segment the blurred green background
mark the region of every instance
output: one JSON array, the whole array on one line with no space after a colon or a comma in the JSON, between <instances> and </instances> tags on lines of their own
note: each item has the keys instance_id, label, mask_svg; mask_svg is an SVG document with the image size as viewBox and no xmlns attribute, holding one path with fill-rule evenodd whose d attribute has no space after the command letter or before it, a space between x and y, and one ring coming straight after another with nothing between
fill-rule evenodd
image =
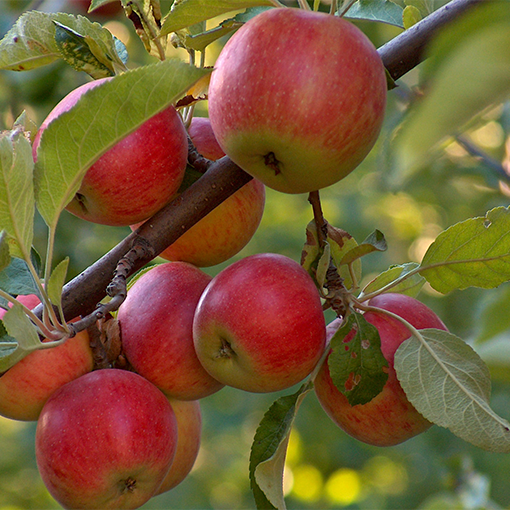
<instances>
[{"instance_id":1,"label":"blurred green background","mask_svg":"<svg viewBox=\"0 0 510 510\"><path fill-rule=\"evenodd\" d=\"M289 446L285 478L288 508L319 509L331 508L376 509L419 508L510 508L510 456L481 451L455 437L448 431L437 426L400 446L382 449L362 444L346 435L329 420L311 393L300 408ZM365 162L344 180L320 193L327 221L348 231L360 242L376 228L384 233L389 245L387 252L370 255L363 260L365 282L392 264L420 260L430 243L444 228L470 217L481 216L492 207L508 205L509 190L481 158L473 158L458 142L451 140L430 164L405 182L386 177L393 174L387 146L406 106L406 92L419 84L422 70L418 67L401 80L400 87L389 94L386 122L379 142ZM280 394L254 395L226 388L202 401L203 425L202 449L193 471L179 487L148 502L143 508L222 509L254 508L248 480L248 461L251 442L258 424L267 408ZM0 418L0 510L43 509L60 508L44 488L37 472L34 455L35 423L21 423ZM9 129L14 119L25 109L37 125L64 95L89 79L61 62L28 73L0 72L0 129ZM473 344L481 336L482 324L509 323L510 293L506 285L492 291L473 289L441 296L426 287L419 297L438 313L453 333ZM247 247L228 263L253 253L278 252L299 261L307 224L313 217L305 195L291 196L267 190L267 203L261 226ZM90 224L64 213L59 228L55 260L70 256L70 277L81 272L121 240L131 230ZM486 110L470 126L466 136L482 151L499 162L510 159L504 148L509 136L509 106L503 103ZM492 405L501 416L510 419L509 334L507 329L477 347L489 364L494 379ZM107 18L96 17L127 45L132 68L151 60L122 14ZM0 0L0 34L2 38L23 10L35 7L32 1ZM358 22L377 47L399 34L401 29L379 23ZM77 12L77 5L70 0L37 2L36 8ZM41 254L45 252L46 229L41 219L36 220L36 246ZM216 43L209 52L208 62L212 64L222 45ZM206 269L212 276L228 264ZM206 115L206 104L197 107L197 115ZM183 53L170 48L167 53L185 57ZM445 2L428 2L436 8Z\"/></svg>"}]
</instances>

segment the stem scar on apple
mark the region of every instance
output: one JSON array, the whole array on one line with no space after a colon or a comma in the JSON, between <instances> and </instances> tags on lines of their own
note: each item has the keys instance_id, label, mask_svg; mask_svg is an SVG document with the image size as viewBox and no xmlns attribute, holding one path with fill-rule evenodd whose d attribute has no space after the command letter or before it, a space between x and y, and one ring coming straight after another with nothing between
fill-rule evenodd
<instances>
[{"instance_id":1,"label":"stem scar on apple","mask_svg":"<svg viewBox=\"0 0 510 510\"><path fill-rule=\"evenodd\" d=\"M234 350L232 348L230 342L224 338L221 338L221 348L220 348L216 357L219 358L231 358L235 356L236 354Z\"/></svg>"},{"instance_id":2,"label":"stem scar on apple","mask_svg":"<svg viewBox=\"0 0 510 510\"><path fill-rule=\"evenodd\" d=\"M268 152L264 157L264 161L265 165L274 170L275 174L275 175L279 175L281 173L280 166L281 164L274 153L275 152Z\"/></svg>"}]
</instances>

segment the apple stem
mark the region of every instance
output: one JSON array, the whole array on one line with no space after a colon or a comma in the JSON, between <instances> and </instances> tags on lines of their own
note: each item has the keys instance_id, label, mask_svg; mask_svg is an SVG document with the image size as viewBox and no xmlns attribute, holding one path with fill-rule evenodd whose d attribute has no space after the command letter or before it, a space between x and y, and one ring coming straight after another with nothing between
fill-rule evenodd
<instances>
[{"instance_id":1,"label":"apple stem","mask_svg":"<svg viewBox=\"0 0 510 510\"><path fill-rule=\"evenodd\" d=\"M206 158L200 154L194 145L189 135L188 136L188 163L196 170L201 173L205 173L214 162Z\"/></svg>"}]
</instances>

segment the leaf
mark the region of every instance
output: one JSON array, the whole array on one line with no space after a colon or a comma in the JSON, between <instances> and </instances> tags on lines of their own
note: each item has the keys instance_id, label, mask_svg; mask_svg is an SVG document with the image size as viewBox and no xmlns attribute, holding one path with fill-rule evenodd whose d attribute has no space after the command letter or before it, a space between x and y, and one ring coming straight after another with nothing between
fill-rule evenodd
<instances>
[{"instance_id":1,"label":"leaf","mask_svg":"<svg viewBox=\"0 0 510 510\"><path fill-rule=\"evenodd\" d=\"M482 298L478 305L479 309L475 320L476 330L475 338L477 343L482 343L501 334L510 329L510 285L505 285L496 289Z\"/></svg>"},{"instance_id":2,"label":"leaf","mask_svg":"<svg viewBox=\"0 0 510 510\"><path fill-rule=\"evenodd\" d=\"M173 103L201 77L212 71L199 69L174 59L146 66L118 75L86 92L72 109L62 114L49 125L41 137L38 149L35 170L36 198L39 211L49 227L55 225L60 214L76 193L87 170L98 158L119 141L135 130L147 120Z\"/></svg>"},{"instance_id":3,"label":"leaf","mask_svg":"<svg viewBox=\"0 0 510 510\"><path fill-rule=\"evenodd\" d=\"M115 75L114 71L101 62L95 57L87 43L86 38L73 30L55 21L56 29L55 40L63 59L72 67L76 70L85 72L95 79L109 77Z\"/></svg>"},{"instance_id":4,"label":"leaf","mask_svg":"<svg viewBox=\"0 0 510 510\"><path fill-rule=\"evenodd\" d=\"M307 382L294 394L282 397L275 401L265 414L257 429L251 449L249 466L251 486L256 502L257 508L272 508L285 509L283 490L283 473L286 451L291 430L295 415L306 394L313 389L312 382Z\"/></svg>"},{"instance_id":5,"label":"leaf","mask_svg":"<svg viewBox=\"0 0 510 510\"><path fill-rule=\"evenodd\" d=\"M339 274L344 279L344 284L347 289L351 289L361 279L362 271L361 260L357 259L352 262L352 274L347 265L342 265L341 262L345 254L359 245L354 238L346 231L328 224L327 229L327 239L331 249L331 253L334 263L338 270ZM356 280L356 282L353 281L353 275Z\"/></svg>"},{"instance_id":6,"label":"leaf","mask_svg":"<svg viewBox=\"0 0 510 510\"><path fill-rule=\"evenodd\" d=\"M123 44L114 38L110 32L98 23L94 23L83 16L75 16L63 13L46 13L35 11L30 11L25 13L19 18L14 26L0 42L0 69L14 70L18 71L29 70L48 64L63 57L55 40L56 30L55 21L81 37L86 37L90 48L90 41L94 41L95 48L93 52L96 58L112 70L117 67L125 69L126 50Z\"/></svg>"},{"instance_id":7,"label":"leaf","mask_svg":"<svg viewBox=\"0 0 510 510\"><path fill-rule=\"evenodd\" d=\"M353 287L354 283L348 267L339 265L345 253L358 246L356 240L347 232L331 225L327 223L327 236L326 240L334 263L338 269L340 276L344 279L344 284L348 289ZM318 280L317 274L319 262L323 254L319 247L316 225L313 220L306 226L306 241L302 251L301 260L301 265L307 270L314 280ZM359 282L361 276L361 261L355 260L353 264L353 273Z\"/></svg>"},{"instance_id":8,"label":"leaf","mask_svg":"<svg viewBox=\"0 0 510 510\"><path fill-rule=\"evenodd\" d=\"M414 335L403 343L396 351L394 364L398 378L410 402L428 420L451 430L454 434L478 447L492 452L505 453L510 452L510 423L497 415L490 407L489 401L491 388L489 370L474 350L459 338L445 331L432 329L420 330L421 340Z\"/></svg>"},{"instance_id":9,"label":"leaf","mask_svg":"<svg viewBox=\"0 0 510 510\"><path fill-rule=\"evenodd\" d=\"M342 258L339 264L341 265L345 264L349 264L362 257L370 253L377 251L385 251L387 248L387 244L383 234L378 230L376 230L366 238L362 243L348 251Z\"/></svg>"},{"instance_id":10,"label":"leaf","mask_svg":"<svg viewBox=\"0 0 510 510\"><path fill-rule=\"evenodd\" d=\"M92 12L96 9L104 5L106 5L112 3L119 3L119 0L91 0L88 12Z\"/></svg>"},{"instance_id":11,"label":"leaf","mask_svg":"<svg viewBox=\"0 0 510 510\"><path fill-rule=\"evenodd\" d=\"M18 348L18 343L13 337L9 336L2 321L0 319L0 373L5 371L13 365L9 365L9 359L13 360L13 356Z\"/></svg>"},{"instance_id":12,"label":"leaf","mask_svg":"<svg viewBox=\"0 0 510 510\"><path fill-rule=\"evenodd\" d=\"M33 162L31 145L20 128L0 134L0 230L4 230L16 242L11 245L11 255L22 256L29 253L33 238L33 226L35 210L34 203L33 176Z\"/></svg>"},{"instance_id":13,"label":"leaf","mask_svg":"<svg viewBox=\"0 0 510 510\"><path fill-rule=\"evenodd\" d=\"M402 16L403 10L400 6L389 0L358 0L352 5L344 16L347 18L368 20L380 22L397 26L403 28Z\"/></svg>"},{"instance_id":14,"label":"leaf","mask_svg":"<svg viewBox=\"0 0 510 510\"><path fill-rule=\"evenodd\" d=\"M334 384L347 398L351 406L367 403L380 393L386 383L388 376L387 368L388 364L381 351L381 344L379 334L375 326L366 321L361 313L351 313L330 340L331 352L328 358L329 371Z\"/></svg>"},{"instance_id":15,"label":"leaf","mask_svg":"<svg viewBox=\"0 0 510 510\"><path fill-rule=\"evenodd\" d=\"M234 18L223 22L217 27L214 28L196 35L186 35L184 42L184 47L197 51L204 51L207 46L222 37L235 31L243 25L243 23L235 21Z\"/></svg>"},{"instance_id":16,"label":"leaf","mask_svg":"<svg viewBox=\"0 0 510 510\"><path fill-rule=\"evenodd\" d=\"M498 207L488 212L485 217L472 218L454 225L441 233L427 251L420 266L424 268L421 273L435 290L444 294L456 289L464 289L470 286L491 289L510 279L510 208Z\"/></svg>"},{"instance_id":17,"label":"leaf","mask_svg":"<svg viewBox=\"0 0 510 510\"><path fill-rule=\"evenodd\" d=\"M419 9L411 5L409 5L404 8L403 15L403 25L406 30L420 21L421 21L422 17Z\"/></svg>"},{"instance_id":18,"label":"leaf","mask_svg":"<svg viewBox=\"0 0 510 510\"><path fill-rule=\"evenodd\" d=\"M22 259L16 257L12 257L9 266L0 272L0 288L6 292L15 296L20 294L23 295L35 294L41 298L39 290L29 269L26 262Z\"/></svg>"},{"instance_id":19,"label":"leaf","mask_svg":"<svg viewBox=\"0 0 510 510\"><path fill-rule=\"evenodd\" d=\"M274 6L274 2L270 0L183 0L173 4L172 8L163 21L160 34L163 36L217 16L237 10L259 6Z\"/></svg>"},{"instance_id":20,"label":"leaf","mask_svg":"<svg viewBox=\"0 0 510 510\"><path fill-rule=\"evenodd\" d=\"M39 338L36 327L25 314L23 308L19 303L15 303L3 316L3 323L8 335L17 341L17 349L1 359L0 360L0 371L4 371L11 367L16 363L35 350L39 349L42 343Z\"/></svg>"},{"instance_id":21,"label":"leaf","mask_svg":"<svg viewBox=\"0 0 510 510\"><path fill-rule=\"evenodd\" d=\"M427 93L410 108L408 118L395 138L394 150L396 171L400 180L407 178L425 165L437 154L437 150L449 137L462 131L467 123L486 108L507 98L510 90L510 2L488 2L484 8L474 9L470 16L459 25L452 24L445 32L439 43L430 47L428 71Z\"/></svg>"},{"instance_id":22,"label":"leaf","mask_svg":"<svg viewBox=\"0 0 510 510\"><path fill-rule=\"evenodd\" d=\"M68 268L69 264L69 258L67 257L57 265L53 271L48 281L47 286L47 294L51 301L55 305L60 305L62 292L62 289L65 283Z\"/></svg>"},{"instance_id":23,"label":"leaf","mask_svg":"<svg viewBox=\"0 0 510 510\"><path fill-rule=\"evenodd\" d=\"M420 274L416 273L405 279L405 275L419 267L418 263L405 263L407 264L389 266L390 268L377 276L363 289L363 294L367 295L381 290L398 280L402 280L397 284L388 289L388 291L404 294L415 298L419 293L425 282L425 280Z\"/></svg>"},{"instance_id":24,"label":"leaf","mask_svg":"<svg viewBox=\"0 0 510 510\"><path fill-rule=\"evenodd\" d=\"M0 232L0 274L11 263L11 259L7 235L5 231Z\"/></svg>"}]
</instances>

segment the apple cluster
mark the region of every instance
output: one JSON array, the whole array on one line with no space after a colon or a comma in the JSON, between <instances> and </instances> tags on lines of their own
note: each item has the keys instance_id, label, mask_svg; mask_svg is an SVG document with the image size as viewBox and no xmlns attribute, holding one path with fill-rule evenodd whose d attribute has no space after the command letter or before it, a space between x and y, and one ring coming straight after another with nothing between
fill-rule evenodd
<instances>
[{"instance_id":1,"label":"apple cluster","mask_svg":"<svg viewBox=\"0 0 510 510\"><path fill-rule=\"evenodd\" d=\"M326 328L322 299L313 278L300 264L282 255L271 253L252 255L232 263L213 278L200 269L227 261L245 246L258 228L264 209L265 185L285 193L308 193L338 182L361 163L376 141L383 120L386 95L386 72L374 47L360 30L339 17L288 8L267 10L244 25L227 43L216 63L209 88L209 118L194 118L187 128L173 105L163 110L113 146L91 165L67 211L86 220L114 226L139 226L178 195L187 166L188 135L201 155L213 161L227 155L254 178L191 228L160 255L167 260L138 274L116 315L127 369L97 368L86 330L56 348L33 352L0 377L0 415L19 420L37 420L36 457L41 477L53 497L66 508L137 508L156 495L174 488L188 476L199 453L201 434L200 400L228 386L244 391L260 393L283 391L311 376L319 402L333 421L350 435L369 444L388 446L401 443L432 425L413 408L399 384L392 362L396 350L411 334L403 323L383 312L391 312L418 329L431 328L447 329L436 315L416 299L400 294L383 294L372 299L365 317L380 333L382 352L388 363L388 380L381 393L367 404L351 406L342 391L334 385L328 369L329 341L343 321L340 317ZM103 79L76 88L58 104L41 125L33 144L34 160L45 129ZM36 296L19 296L19 300L32 309L39 301Z\"/></svg>"}]
</instances>

